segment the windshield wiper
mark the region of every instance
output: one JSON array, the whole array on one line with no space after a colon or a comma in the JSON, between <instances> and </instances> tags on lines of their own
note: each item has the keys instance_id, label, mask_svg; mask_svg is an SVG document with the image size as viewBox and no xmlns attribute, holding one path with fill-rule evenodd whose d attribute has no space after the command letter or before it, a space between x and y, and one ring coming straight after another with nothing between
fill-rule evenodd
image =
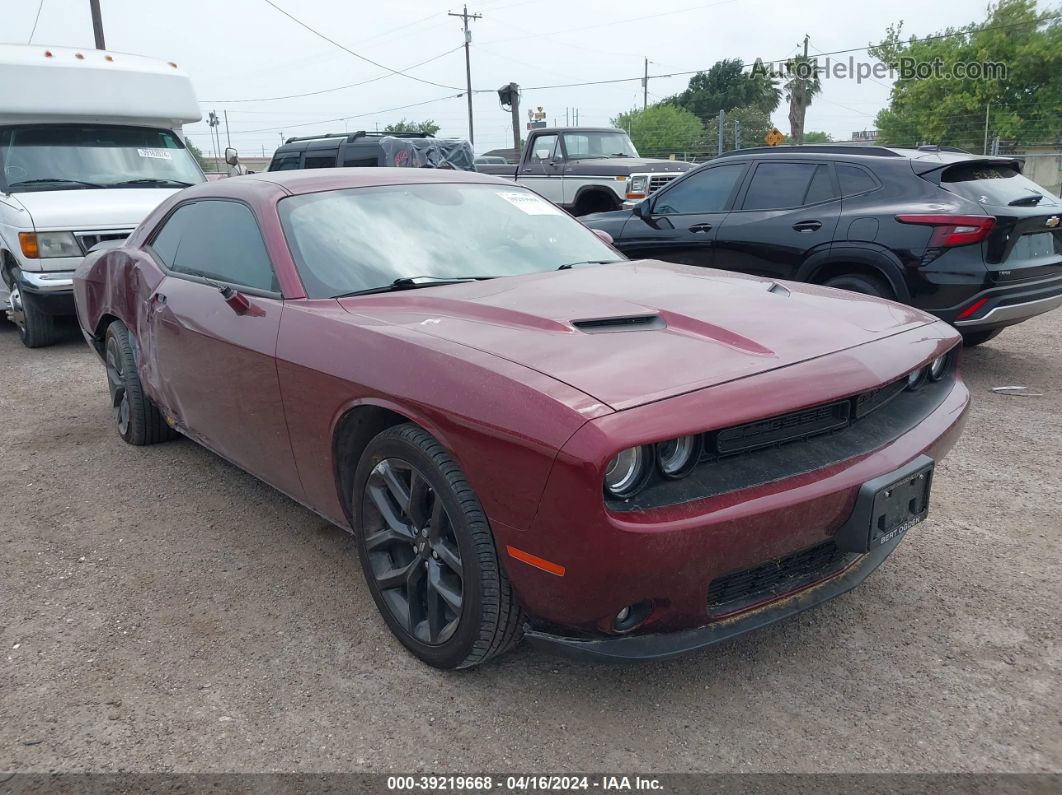
<instances>
[{"instance_id":1,"label":"windshield wiper","mask_svg":"<svg viewBox=\"0 0 1062 795\"><path fill-rule=\"evenodd\" d=\"M1044 198L1042 194L1034 193L1033 194L1015 199L1009 202L1008 206L1036 205Z\"/></svg>"},{"instance_id":2,"label":"windshield wiper","mask_svg":"<svg viewBox=\"0 0 1062 795\"><path fill-rule=\"evenodd\" d=\"M42 178L38 179L26 180L10 183L9 187L52 183L55 184L67 184L90 188L103 188L104 186L99 184L78 180L59 178Z\"/></svg>"},{"instance_id":3,"label":"windshield wiper","mask_svg":"<svg viewBox=\"0 0 1062 795\"><path fill-rule=\"evenodd\" d=\"M144 185L173 185L181 187L189 187L193 184L179 180L164 178L137 178L110 184L108 187L135 186Z\"/></svg>"},{"instance_id":4,"label":"windshield wiper","mask_svg":"<svg viewBox=\"0 0 1062 795\"><path fill-rule=\"evenodd\" d=\"M350 292L332 296L334 298L340 298L428 287L471 282L495 278L491 276L448 277L430 276L415 276L413 277L401 277L396 279L388 285Z\"/></svg>"},{"instance_id":5,"label":"windshield wiper","mask_svg":"<svg viewBox=\"0 0 1062 795\"><path fill-rule=\"evenodd\" d=\"M567 270L579 265L588 265L609 264L621 261L622 260L585 260L562 264L555 269L558 271Z\"/></svg>"}]
</instances>

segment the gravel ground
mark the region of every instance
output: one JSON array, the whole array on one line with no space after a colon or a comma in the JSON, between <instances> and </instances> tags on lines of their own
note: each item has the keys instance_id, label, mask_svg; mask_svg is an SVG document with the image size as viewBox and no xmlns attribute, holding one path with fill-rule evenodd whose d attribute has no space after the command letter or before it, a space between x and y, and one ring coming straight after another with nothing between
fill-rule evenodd
<instances>
[{"instance_id":1,"label":"gravel ground","mask_svg":"<svg viewBox=\"0 0 1062 795\"><path fill-rule=\"evenodd\" d=\"M495 663L471 672L441 674L416 662L390 637L364 586L350 536L187 440L149 448L126 447L111 426L102 367L73 330L67 342L38 352L22 348L12 326L0 320L0 487L4 496L0 565L0 771L436 771L440 772L931 771L1062 771L1062 633L1059 626L1062 493L1062 315L1061 310L1012 330L965 357L964 371L976 399L964 438L936 473L931 515L859 589L813 611L717 647L666 663L604 666L557 659L522 647ZM1038 387L1042 397L1006 397L989 390L1005 383Z\"/></svg>"}]
</instances>

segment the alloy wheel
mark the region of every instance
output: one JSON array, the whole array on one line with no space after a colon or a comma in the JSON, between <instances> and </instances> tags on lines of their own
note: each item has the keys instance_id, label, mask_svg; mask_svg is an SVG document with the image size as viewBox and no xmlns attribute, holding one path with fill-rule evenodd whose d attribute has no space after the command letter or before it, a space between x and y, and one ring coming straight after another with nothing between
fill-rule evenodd
<instances>
[{"instance_id":1,"label":"alloy wheel","mask_svg":"<svg viewBox=\"0 0 1062 795\"><path fill-rule=\"evenodd\" d=\"M16 281L11 287L10 291L8 316L11 322L15 324L18 329L20 335L25 336L25 313L20 290Z\"/></svg>"},{"instance_id":2,"label":"alloy wheel","mask_svg":"<svg viewBox=\"0 0 1062 795\"><path fill-rule=\"evenodd\" d=\"M124 437L129 430L131 411L128 395L124 379L123 361L116 336L110 335L106 341L105 362L109 393L111 398L113 414L120 434Z\"/></svg>"},{"instance_id":3,"label":"alloy wheel","mask_svg":"<svg viewBox=\"0 0 1062 795\"><path fill-rule=\"evenodd\" d=\"M398 458L387 458L375 465L365 485L364 547L375 583L388 609L405 630L418 641L431 645L442 645L453 635L461 621L464 573L454 526L441 496L434 490L425 476L413 464Z\"/></svg>"}]
</instances>

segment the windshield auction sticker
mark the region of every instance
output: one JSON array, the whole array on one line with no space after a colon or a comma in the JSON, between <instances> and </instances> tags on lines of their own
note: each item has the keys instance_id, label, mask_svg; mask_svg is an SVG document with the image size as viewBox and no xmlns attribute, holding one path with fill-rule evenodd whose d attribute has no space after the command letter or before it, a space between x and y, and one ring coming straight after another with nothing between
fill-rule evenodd
<instances>
[{"instance_id":1,"label":"windshield auction sticker","mask_svg":"<svg viewBox=\"0 0 1062 795\"><path fill-rule=\"evenodd\" d=\"M552 215L563 214L563 212L553 204L542 198L530 192L499 192L498 195L528 215Z\"/></svg>"},{"instance_id":2,"label":"windshield auction sticker","mask_svg":"<svg viewBox=\"0 0 1062 795\"><path fill-rule=\"evenodd\" d=\"M140 157L144 158L148 158L168 160L173 160L170 152L164 149L150 149L138 148L137 151Z\"/></svg>"}]
</instances>

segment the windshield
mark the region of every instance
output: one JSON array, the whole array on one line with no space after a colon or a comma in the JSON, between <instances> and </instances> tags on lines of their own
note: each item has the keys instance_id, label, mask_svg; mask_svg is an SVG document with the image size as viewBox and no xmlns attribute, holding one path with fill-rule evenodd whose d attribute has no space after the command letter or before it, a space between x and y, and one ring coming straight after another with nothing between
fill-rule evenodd
<instances>
[{"instance_id":1,"label":"windshield","mask_svg":"<svg viewBox=\"0 0 1062 795\"><path fill-rule=\"evenodd\" d=\"M619 157L628 157L635 158L639 157L638 153L627 134L619 131L589 132L564 133L564 145L567 159L581 159Z\"/></svg>"},{"instance_id":2,"label":"windshield","mask_svg":"<svg viewBox=\"0 0 1062 795\"><path fill-rule=\"evenodd\" d=\"M973 163L949 167L944 173L941 182L942 186L954 193L987 206L1006 206L1018 203L1042 208L1059 206L1060 200L1047 190L1023 175L1013 166L981 163ZM1036 199L1037 194L1042 198Z\"/></svg>"},{"instance_id":3,"label":"windshield","mask_svg":"<svg viewBox=\"0 0 1062 795\"><path fill-rule=\"evenodd\" d=\"M0 128L0 159L3 187L10 192L94 188L159 187L177 187L204 182L204 177L194 159L175 133L168 130L109 125L56 124L52 125L31 125Z\"/></svg>"},{"instance_id":4,"label":"windshield","mask_svg":"<svg viewBox=\"0 0 1062 795\"><path fill-rule=\"evenodd\" d=\"M556 270L562 266L625 259L579 222L533 192L517 187L477 184L416 184L339 190L284 198L278 206L287 241L308 295L312 298L332 297L391 285L396 279L424 277L439 279L486 278Z\"/></svg>"}]
</instances>

